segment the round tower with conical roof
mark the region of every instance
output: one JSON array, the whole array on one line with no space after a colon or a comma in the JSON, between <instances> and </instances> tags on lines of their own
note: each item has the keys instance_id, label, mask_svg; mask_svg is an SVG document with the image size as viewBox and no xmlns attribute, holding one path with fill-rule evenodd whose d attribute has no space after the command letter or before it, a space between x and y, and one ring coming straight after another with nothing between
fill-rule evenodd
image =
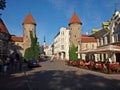
<instances>
[{"instance_id":1,"label":"round tower with conical roof","mask_svg":"<svg viewBox=\"0 0 120 90\"><path fill-rule=\"evenodd\" d=\"M31 46L31 43L30 32L32 32L34 38L36 35L36 23L34 19L30 13L28 13L28 14L24 20L22 24L23 26L23 47L24 51Z\"/></svg>"},{"instance_id":2,"label":"round tower with conical roof","mask_svg":"<svg viewBox=\"0 0 120 90\"><path fill-rule=\"evenodd\" d=\"M79 18L76 13L74 13L69 23L70 31L70 46L75 45L77 47L79 43L80 45L80 40L82 35L81 32L82 23L80 19Z\"/></svg>"}]
</instances>

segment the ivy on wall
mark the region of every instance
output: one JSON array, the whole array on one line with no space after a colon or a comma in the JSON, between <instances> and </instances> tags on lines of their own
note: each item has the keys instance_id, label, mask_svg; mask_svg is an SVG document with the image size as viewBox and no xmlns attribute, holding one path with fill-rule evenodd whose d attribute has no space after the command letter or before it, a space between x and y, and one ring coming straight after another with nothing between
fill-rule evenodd
<instances>
[{"instance_id":1,"label":"ivy on wall","mask_svg":"<svg viewBox=\"0 0 120 90\"><path fill-rule=\"evenodd\" d=\"M73 45L72 45L69 50L69 60L78 60L78 54L76 53L78 49L78 48Z\"/></svg>"},{"instance_id":2,"label":"ivy on wall","mask_svg":"<svg viewBox=\"0 0 120 90\"><path fill-rule=\"evenodd\" d=\"M34 37L33 38L33 33L30 31L31 45L31 47L30 47L25 50L24 59L27 61L34 59L39 59L39 45L38 45L36 36Z\"/></svg>"}]
</instances>

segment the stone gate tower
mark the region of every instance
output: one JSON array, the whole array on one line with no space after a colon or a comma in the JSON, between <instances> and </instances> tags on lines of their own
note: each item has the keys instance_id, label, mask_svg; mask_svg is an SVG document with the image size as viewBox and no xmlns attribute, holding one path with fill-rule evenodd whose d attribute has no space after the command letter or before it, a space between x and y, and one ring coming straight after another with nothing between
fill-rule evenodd
<instances>
[{"instance_id":1,"label":"stone gate tower","mask_svg":"<svg viewBox=\"0 0 120 90\"><path fill-rule=\"evenodd\" d=\"M74 13L71 19L69 24L70 30L70 46L75 45L76 47L82 42L80 42L82 34L81 33L82 22L81 22L76 13Z\"/></svg>"},{"instance_id":2,"label":"stone gate tower","mask_svg":"<svg viewBox=\"0 0 120 90\"><path fill-rule=\"evenodd\" d=\"M22 24L23 26L23 48L24 50L23 51L25 52L25 49L29 48L31 45L30 30L32 33L34 38L35 36L36 38L36 23L34 19L30 13L28 13L28 14L24 20Z\"/></svg>"}]
</instances>

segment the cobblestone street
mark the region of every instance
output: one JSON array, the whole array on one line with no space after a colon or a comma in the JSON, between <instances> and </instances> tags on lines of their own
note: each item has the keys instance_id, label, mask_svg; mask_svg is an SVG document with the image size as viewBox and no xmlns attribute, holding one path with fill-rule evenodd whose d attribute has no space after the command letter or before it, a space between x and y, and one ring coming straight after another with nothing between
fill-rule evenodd
<instances>
[{"instance_id":1,"label":"cobblestone street","mask_svg":"<svg viewBox=\"0 0 120 90\"><path fill-rule=\"evenodd\" d=\"M78 68L65 65L64 61L55 61L51 62L46 60L47 61L41 61L41 67L33 68L28 70L27 68L26 72L19 72L4 76L5 77L0 76L0 90L120 90L120 76L119 74L115 74L109 75L111 74L105 74L97 72L87 70Z\"/></svg>"}]
</instances>

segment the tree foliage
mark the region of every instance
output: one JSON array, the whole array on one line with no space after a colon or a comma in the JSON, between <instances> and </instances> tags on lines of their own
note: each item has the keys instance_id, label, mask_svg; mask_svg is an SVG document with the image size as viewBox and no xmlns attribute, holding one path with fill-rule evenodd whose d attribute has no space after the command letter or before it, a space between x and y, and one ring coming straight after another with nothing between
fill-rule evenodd
<instances>
[{"instance_id":1,"label":"tree foliage","mask_svg":"<svg viewBox=\"0 0 120 90\"><path fill-rule=\"evenodd\" d=\"M76 53L77 51L77 47L76 47L73 45L72 45L69 50L69 60L78 60L78 54Z\"/></svg>"},{"instance_id":2,"label":"tree foliage","mask_svg":"<svg viewBox=\"0 0 120 90\"><path fill-rule=\"evenodd\" d=\"M30 47L25 50L24 58L26 61L34 59L39 59L39 46L37 42L37 38L35 37L34 39L32 32L30 32L31 43L31 47Z\"/></svg>"},{"instance_id":3,"label":"tree foliage","mask_svg":"<svg viewBox=\"0 0 120 90\"><path fill-rule=\"evenodd\" d=\"M3 10L4 10L5 7L6 9L6 0L0 0L0 9Z\"/></svg>"}]
</instances>

